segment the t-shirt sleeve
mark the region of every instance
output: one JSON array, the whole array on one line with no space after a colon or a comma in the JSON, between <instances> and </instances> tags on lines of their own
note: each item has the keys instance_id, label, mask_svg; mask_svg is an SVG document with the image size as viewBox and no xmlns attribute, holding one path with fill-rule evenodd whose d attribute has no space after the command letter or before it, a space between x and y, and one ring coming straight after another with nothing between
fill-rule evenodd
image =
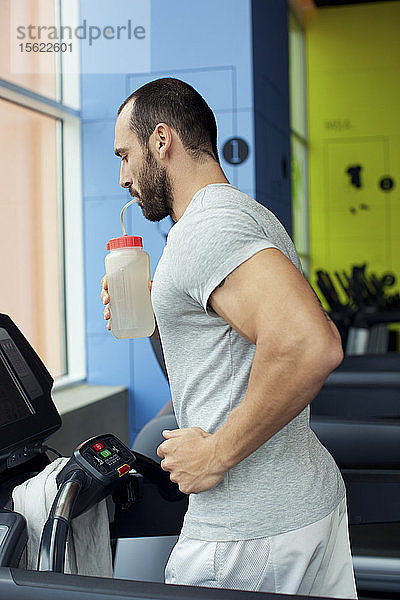
<instances>
[{"instance_id":1,"label":"t-shirt sleeve","mask_svg":"<svg viewBox=\"0 0 400 600\"><path fill-rule=\"evenodd\" d=\"M201 305L206 313L211 316L215 316L212 310L207 307L208 300L215 288L235 269L241 264L263 249L276 248L260 225L251 215L241 208L221 207L213 207L204 209L186 217L173 241L174 251L179 258L176 262L176 267L173 277L178 288L186 293L196 302Z\"/></svg>"}]
</instances>

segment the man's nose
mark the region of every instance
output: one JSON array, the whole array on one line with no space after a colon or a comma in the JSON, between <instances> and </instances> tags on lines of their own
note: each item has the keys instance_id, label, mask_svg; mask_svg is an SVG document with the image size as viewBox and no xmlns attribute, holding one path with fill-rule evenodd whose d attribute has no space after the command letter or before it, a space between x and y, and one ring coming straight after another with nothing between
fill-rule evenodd
<instances>
[{"instance_id":1,"label":"man's nose","mask_svg":"<svg viewBox=\"0 0 400 600\"><path fill-rule=\"evenodd\" d=\"M121 166L120 177L120 183L121 187L125 188L129 188L132 184L133 182L131 177L129 177L126 173L125 174L123 169Z\"/></svg>"}]
</instances>

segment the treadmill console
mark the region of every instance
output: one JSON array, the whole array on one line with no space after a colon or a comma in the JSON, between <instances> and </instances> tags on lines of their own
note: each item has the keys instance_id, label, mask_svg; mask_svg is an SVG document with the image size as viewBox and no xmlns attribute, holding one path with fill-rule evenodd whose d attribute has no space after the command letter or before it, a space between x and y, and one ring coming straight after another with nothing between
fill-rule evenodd
<instances>
[{"instance_id":1,"label":"treadmill console","mask_svg":"<svg viewBox=\"0 0 400 600\"><path fill-rule=\"evenodd\" d=\"M136 460L134 455L117 437L112 434L105 434L105 435L93 437L80 445L75 451L72 459L75 463L96 480L105 484L110 481L117 480L131 470Z\"/></svg>"},{"instance_id":2,"label":"treadmill console","mask_svg":"<svg viewBox=\"0 0 400 600\"><path fill-rule=\"evenodd\" d=\"M0 474L7 469L17 466L33 457L38 446L61 426L61 420L52 400L51 395L53 379L36 353L23 335L7 315L0 314Z\"/></svg>"},{"instance_id":3,"label":"treadmill console","mask_svg":"<svg viewBox=\"0 0 400 600\"><path fill-rule=\"evenodd\" d=\"M68 462L58 474L56 479L59 490L61 486L78 472L83 472L85 482L80 492L72 512L71 519L79 515L114 491L119 484L120 477L127 476L136 463L136 457L114 434L105 434L100 436L96 436L84 442L76 449Z\"/></svg>"}]
</instances>

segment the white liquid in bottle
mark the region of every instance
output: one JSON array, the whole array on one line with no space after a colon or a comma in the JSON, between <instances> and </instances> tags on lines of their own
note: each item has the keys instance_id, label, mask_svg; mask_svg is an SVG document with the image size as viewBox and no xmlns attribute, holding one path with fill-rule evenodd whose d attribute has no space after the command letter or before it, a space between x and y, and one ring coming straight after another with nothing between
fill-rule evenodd
<instances>
[{"instance_id":1,"label":"white liquid in bottle","mask_svg":"<svg viewBox=\"0 0 400 600\"><path fill-rule=\"evenodd\" d=\"M113 238L108 242L107 249L111 251L106 255L105 262L109 294L110 298L111 330L114 336L119 339L149 337L155 330L155 321L148 284L151 278L150 267L150 259L148 253L143 250L141 237L126 235L123 223L123 214L126 208L136 200L132 200L123 207L121 214L121 222L124 235L118 238Z\"/></svg>"}]
</instances>

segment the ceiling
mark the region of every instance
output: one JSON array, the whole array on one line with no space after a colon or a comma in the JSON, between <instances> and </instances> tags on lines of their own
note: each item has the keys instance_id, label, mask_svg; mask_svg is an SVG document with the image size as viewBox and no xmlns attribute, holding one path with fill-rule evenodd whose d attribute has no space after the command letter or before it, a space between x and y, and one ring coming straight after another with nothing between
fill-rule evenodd
<instances>
[{"instance_id":1,"label":"ceiling","mask_svg":"<svg viewBox=\"0 0 400 600\"><path fill-rule=\"evenodd\" d=\"M383 1L389 1L387 0L314 0L314 4L319 8L330 6L339 6L355 4L361 4L373 2L377 3ZM391 0L396 1L398 0Z\"/></svg>"}]
</instances>

